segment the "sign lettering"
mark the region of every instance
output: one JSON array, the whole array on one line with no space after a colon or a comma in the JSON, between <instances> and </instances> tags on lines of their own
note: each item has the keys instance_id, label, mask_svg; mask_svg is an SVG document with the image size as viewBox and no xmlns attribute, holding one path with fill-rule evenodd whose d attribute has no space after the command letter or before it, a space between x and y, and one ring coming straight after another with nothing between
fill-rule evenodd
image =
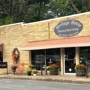
<instances>
[{"instance_id":1,"label":"sign lettering","mask_svg":"<svg viewBox=\"0 0 90 90\"><path fill-rule=\"evenodd\" d=\"M58 36L67 37L73 36L77 34L81 31L83 27L82 23L76 20L68 20L63 22L62 22L57 25L54 30L54 31Z\"/></svg>"}]
</instances>

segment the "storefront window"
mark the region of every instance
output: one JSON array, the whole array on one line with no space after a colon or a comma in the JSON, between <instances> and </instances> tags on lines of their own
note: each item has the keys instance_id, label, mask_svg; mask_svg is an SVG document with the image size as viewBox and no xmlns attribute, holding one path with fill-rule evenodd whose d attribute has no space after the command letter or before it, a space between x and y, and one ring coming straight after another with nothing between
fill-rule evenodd
<instances>
[{"instance_id":1,"label":"storefront window","mask_svg":"<svg viewBox=\"0 0 90 90\"><path fill-rule=\"evenodd\" d=\"M46 50L46 57L47 65L54 63L61 62L60 61L60 49L50 49ZM59 63L59 64L60 64L61 63Z\"/></svg>"},{"instance_id":2,"label":"storefront window","mask_svg":"<svg viewBox=\"0 0 90 90\"><path fill-rule=\"evenodd\" d=\"M31 51L31 61L33 65L34 63L34 65L38 71L39 70L45 65L47 66L53 63L58 63L56 64L60 65L60 49L56 48L58 49L54 49L40 50L35 50Z\"/></svg>"},{"instance_id":3,"label":"storefront window","mask_svg":"<svg viewBox=\"0 0 90 90\"><path fill-rule=\"evenodd\" d=\"M89 60L90 52L90 47L81 47L80 50L80 63L87 64L85 63Z\"/></svg>"},{"instance_id":4,"label":"storefront window","mask_svg":"<svg viewBox=\"0 0 90 90\"><path fill-rule=\"evenodd\" d=\"M36 68L36 69L40 70L41 68L45 63L45 51L43 50L34 50L32 51L31 52L31 59L32 57L31 61L32 63Z\"/></svg>"}]
</instances>

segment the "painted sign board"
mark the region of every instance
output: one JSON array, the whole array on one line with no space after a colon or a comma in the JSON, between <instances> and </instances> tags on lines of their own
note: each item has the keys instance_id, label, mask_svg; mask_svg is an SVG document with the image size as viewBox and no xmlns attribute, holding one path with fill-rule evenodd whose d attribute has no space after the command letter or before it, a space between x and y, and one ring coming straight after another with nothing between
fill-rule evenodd
<instances>
[{"instance_id":1,"label":"painted sign board","mask_svg":"<svg viewBox=\"0 0 90 90\"><path fill-rule=\"evenodd\" d=\"M7 68L7 62L0 62L0 68Z\"/></svg>"},{"instance_id":2,"label":"painted sign board","mask_svg":"<svg viewBox=\"0 0 90 90\"><path fill-rule=\"evenodd\" d=\"M8 73L8 69L7 62L0 62L0 69L3 68L7 68L7 75Z\"/></svg>"},{"instance_id":3,"label":"painted sign board","mask_svg":"<svg viewBox=\"0 0 90 90\"><path fill-rule=\"evenodd\" d=\"M54 31L58 36L67 37L73 36L79 33L79 31L80 33L83 27L83 24L80 22L76 20L68 20L63 22L62 22L57 25L56 26L54 30Z\"/></svg>"}]
</instances>

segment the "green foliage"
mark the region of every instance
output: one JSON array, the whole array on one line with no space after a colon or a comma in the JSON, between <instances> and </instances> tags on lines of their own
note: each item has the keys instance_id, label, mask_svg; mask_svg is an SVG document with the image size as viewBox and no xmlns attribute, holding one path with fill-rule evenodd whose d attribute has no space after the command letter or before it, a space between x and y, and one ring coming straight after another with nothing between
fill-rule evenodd
<instances>
[{"instance_id":1,"label":"green foliage","mask_svg":"<svg viewBox=\"0 0 90 90\"><path fill-rule=\"evenodd\" d=\"M6 17L4 18L0 18L0 25L4 25L3 24L5 25L10 24L15 22L12 21L11 23L10 17Z\"/></svg>"},{"instance_id":2,"label":"green foliage","mask_svg":"<svg viewBox=\"0 0 90 90\"><path fill-rule=\"evenodd\" d=\"M0 0L0 25L10 24L12 23L25 22L27 23L32 22L39 21L52 18L64 16L73 14L77 13L77 9L81 14L83 12L90 11L90 0Z\"/></svg>"},{"instance_id":3,"label":"green foliage","mask_svg":"<svg viewBox=\"0 0 90 90\"><path fill-rule=\"evenodd\" d=\"M32 69L28 68L27 71L27 73L31 73L32 71Z\"/></svg>"},{"instance_id":4,"label":"green foliage","mask_svg":"<svg viewBox=\"0 0 90 90\"><path fill-rule=\"evenodd\" d=\"M39 72L35 69L33 69L32 72L33 74L37 74Z\"/></svg>"}]
</instances>

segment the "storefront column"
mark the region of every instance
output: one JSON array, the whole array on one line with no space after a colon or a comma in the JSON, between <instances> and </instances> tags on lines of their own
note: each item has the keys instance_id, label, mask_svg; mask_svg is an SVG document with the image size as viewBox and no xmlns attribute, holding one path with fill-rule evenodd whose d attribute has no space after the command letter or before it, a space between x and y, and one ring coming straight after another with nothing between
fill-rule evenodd
<instances>
[{"instance_id":1,"label":"storefront column","mask_svg":"<svg viewBox=\"0 0 90 90\"><path fill-rule=\"evenodd\" d=\"M79 58L80 60L79 55L79 47L76 47L76 64L79 64Z\"/></svg>"},{"instance_id":2,"label":"storefront column","mask_svg":"<svg viewBox=\"0 0 90 90\"><path fill-rule=\"evenodd\" d=\"M60 49L61 57L61 75L64 75L64 49L62 48Z\"/></svg>"},{"instance_id":3,"label":"storefront column","mask_svg":"<svg viewBox=\"0 0 90 90\"><path fill-rule=\"evenodd\" d=\"M28 62L31 62L31 51L29 51L29 59L30 61Z\"/></svg>"}]
</instances>

